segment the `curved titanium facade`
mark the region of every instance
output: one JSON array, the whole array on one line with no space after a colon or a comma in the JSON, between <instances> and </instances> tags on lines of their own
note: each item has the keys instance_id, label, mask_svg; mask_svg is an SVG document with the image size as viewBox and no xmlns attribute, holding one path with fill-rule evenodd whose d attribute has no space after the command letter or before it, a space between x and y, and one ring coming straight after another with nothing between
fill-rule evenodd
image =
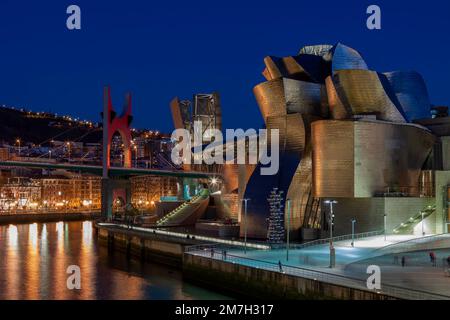
<instances>
[{"instance_id":1,"label":"curved titanium facade","mask_svg":"<svg viewBox=\"0 0 450 320\"><path fill-rule=\"evenodd\" d=\"M269 205L267 198L271 190L276 187L283 192L284 199L290 196L292 208L291 224L294 238L296 237L296 231L303 225L305 215L310 216L308 204L311 200L311 184L312 168L311 164L310 129L311 123L319 118L309 114L294 113L294 114L271 116L265 118L267 129L279 128L280 158L280 166L277 175L267 176L260 175L260 164L256 169L248 182L245 192L245 198L253 199L248 204L248 233L249 237L264 238L267 234L267 226L266 221L268 217Z\"/></svg>"},{"instance_id":2,"label":"curved titanium facade","mask_svg":"<svg viewBox=\"0 0 450 320\"><path fill-rule=\"evenodd\" d=\"M348 118L352 116L352 112L351 108L347 106L349 104L344 104L339 95L334 84L332 76L328 76L325 80L325 84L327 100L328 104L329 114L333 119L343 119Z\"/></svg>"},{"instance_id":3,"label":"curved titanium facade","mask_svg":"<svg viewBox=\"0 0 450 320\"><path fill-rule=\"evenodd\" d=\"M362 114L363 115L372 114L376 115L378 119L397 122L405 122L405 118L390 99L383 86L376 71L362 70L340 70L332 77L335 90L341 101L351 112L354 115ZM334 107L330 102L330 108Z\"/></svg>"},{"instance_id":4,"label":"curved titanium facade","mask_svg":"<svg viewBox=\"0 0 450 320\"><path fill-rule=\"evenodd\" d=\"M347 70L345 69L358 70L358 69L367 70L368 67L361 55L356 50L342 44L338 43L329 51L329 55L325 57L331 61L331 69L333 73L339 70Z\"/></svg>"},{"instance_id":5,"label":"curved titanium facade","mask_svg":"<svg viewBox=\"0 0 450 320\"><path fill-rule=\"evenodd\" d=\"M429 118L431 116L430 111L431 106L428 95L425 83L421 75L413 71L404 72L404 71L387 72L383 74L390 86L392 92L395 96L393 100L406 116L408 121L419 119Z\"/></svg>"},{"instance_id":6,"label":"curved titanium facade","mask_svg":"<svg viewBox=\"0 0 450 320\"><path fill-rule=\"evenodd\" d=\"M264 76L268 81L283 77L298 80L319 83L323 83L326 73L326 63L321 56L319 56L308 54L304 54L297 56L290 56L281 58L270 56L263 59L266 66L263 72Z\"/></svg>"},{"instance_id":7,"label":"curved titanium facade","mask_svg":"<svg viewBox=\"0 0 450 320\"><path fill-rule=\"evenodd\" d=\"M323 120L314 122L312 126L313 161L313 183L314 197L343 197L347 198L372 197L397 188L411 196L419 196L419 179L422 166L431 150L434 143L434 136L426 130L414 125L406 125L382 122L360 121Z\"/></svg>"},{"instance_id":8,"label":"curved titanium facade","mask_svg":"<svg viewBox=\"0 0 450 320\"><path fill-rule=\"evenodd\" d=\"M321 110L321 85L319 84L284 78L279 78L277 79L268 81L255 86L253 90L261 112L264 118L272 116L279 116L288 113L315 114L320 114Z\"/></svg>"},{"instance_id":9,"label":"curved titanium facade","mask_svg":"<svg viewBox=\"0 0 450 320\"><path fill-rule=\"evenodd\" d=\"M247 210L247 235L251 238L266 238L267 234L267 220L269 216L269 204L267 199L271 191L276 187L279 191L283 191L283 198L286 199L286 195L291 182L292 178L295 173L300 161L300 155L293 153L284 153L280 155L280 168L278 174L274 175L261 175L260 172L261 164L258 164L253 174L246 185L245 198L249 198ZM241 227L241 234L242 236L244 231Z\"/></svg>"},{"instance_id":10,"label":"curved titanium facade","mask_svg":"<svg viewBox=\"0 0 450 320\"><path fill-rule=\"evenodd\" d=\"M267 80L271 80L283 77L300 80L311 80L311 77L297 61L292 56L280 58L276 57L269 56L263 59L266 66L265 71L264 69L263 74Z\"/></svg>"}]
</instances>

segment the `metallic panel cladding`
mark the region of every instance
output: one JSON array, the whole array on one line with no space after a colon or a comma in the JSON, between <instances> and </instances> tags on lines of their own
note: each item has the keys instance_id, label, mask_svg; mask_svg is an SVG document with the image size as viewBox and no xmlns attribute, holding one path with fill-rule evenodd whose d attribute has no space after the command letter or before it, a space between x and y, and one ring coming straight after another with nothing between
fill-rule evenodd
<instances>
[{"instance_id":1,"label":"metallic panel cladding","mask_svg":"<svg viewBox=\"0 0 450 320\"><path fill-rule=\"evenodd\" d=\"M262 73L268 81L283 77L303 81L319 83L323 83L327 73L327 62L322 57L309 54L302 54L297 56L290 56L281 58L272 56L265 57L264 60L266 67Z\"/></svg>"},{"instance_id":2,"label":"metallic panel cladding","mask_svg":"<svg viewBox=\"0 0 450 320\"><path fill-rule=\"evenodd\" d=\"M426 85L421 75L414 71L395 71L383 74L389 84L391 89L395 96L396 100L392 99L399 109L402 109L409 122L416 119L427 118L431 117L430 110L431 106Z\"/></svg>"},{"instance_id":3,"label":"metallic panel cladding","mask_svg":"<svg viewBox=\"0 0 450 320\"><path fill-rule=\"evenodd\" d=\"M272 80L256 85L253 90L259 107L264 119L270 116L279 116L288 113L314 114L319 115L321 112L321 85L319 84L284 78L277 78L279 79Z\"/></svg>"},{"instance_id":4,"label":"metallic panel cladding","mask_svg":"<svg viewBox=\"0 0 450 320\"><path fill-rule=\"evenodd\" d=\"M292 230L298 229L303 223L303 220L307 206L310 189L312 172L311 165L311 147L307 147L309 144L311 128L310 127L312 122L319 118L308 114L303 115L296 113L287 115L267 117L266 120L267 128L271 129L275 128L279 129L280 137L280 164L278 174L271 176L260 176L260 164L256 169L248 182L245 193L245 197L252 199L248 205L248 235L254 237L265 237L267 234L267 227L266 220L269 215L269 206L267 199L271 190L275 187L284 192L284 200L288 195L292 200Z\"/></svg>"},{"instance_id":5,"label":"metallic panel cladding","mask_svg":"<svg viewBox=\"0 0 450 320\"><path fill-rule=\"evenodd\" d=\"M325 120L312 123L313 163L313 173L314 197L345 197L349 198L372 197L388 191L397 189L407 193L411 196L417 196L419 192L419 179L422 166L434 143L434 136L427 131L416 126L375 121L352 121Z\"/></svg>"},{"instance_id":6,"label":"metallic panel cladding","mask_svg":"<svg viewBox=\"0 0 450 320\"><path fill-rule=\"evenodd\" d=\"M337 43L329 52L328 54L324 56L325 59L331 61L331 68L333 73L339 70L352 69L358 69L367 70L368 66L358 51L340 43Z\"/></svg>"},{"instance_id":7,"label":"metallic panel cladding","mask_svg":"<svg viewBox=\"0 0 450 320\"><path fill-rule=\"evenodd\" d=\"M341 70L336 72L333 78L333 83L340 100L354 115L360 114L364 115L371 114L375 114L378 119L397 122L405 122L405 118L390 99L386 93L377 72L366 70ZM330 102L330 108L335 108Z\"/></svg>"},{"instance_id":8,"label":"metallic panel cladding","mask_svg":"<svg viewBox=\"0 0 450 320\"><path fill-rule=\"evenodd\" d=\"M261 175L260 172L261 164L258 164L255 170L249 180L245 192L245 198L252 199L248 202L247 219L247 232L249 238L266 238L267 234L267 219L269 216L269 204L267 200L270 193L275 187L284 192L283 199L286 199L286 196L293 177L300 161L300 155L295 153L280 153L280 169L276 175ZM241 228L241 233L243 232L243 228Z\"/></svg>"},{"instance_id":9,"label":"metallic panel cladding","mask_svg":"<svg viewBox=\"0 0 450 320\"><path fill-rule=\"evenodd\" d=\"M353 123L349 121L327 120L321 120L313 123L311 127L312 133L313 159L313 195L316 197L353 197L354 191L354 157L353 152L354 136Z\"/></svg>"}]
</instances>

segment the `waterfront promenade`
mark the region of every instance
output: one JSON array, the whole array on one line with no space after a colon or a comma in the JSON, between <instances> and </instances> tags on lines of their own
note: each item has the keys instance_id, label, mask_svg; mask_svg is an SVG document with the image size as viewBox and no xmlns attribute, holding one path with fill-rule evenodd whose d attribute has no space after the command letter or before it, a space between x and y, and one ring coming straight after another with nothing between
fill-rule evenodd
<instances>
[{"instance_id":1,"label":"waterfront promenade","mask_svg":"<svg viewBox=\"0 0 450 320\"><path fill-rule=\"evenodd\" d=\"M109 223L98 223L100 228L127 234L131 237L139 237L143 239L150 237L163 241L175 242L182 244L182 254L200 257L220 264L236 266L240 265L254 269L261 270L313 280L322 283L345 287L363 292L380 294L388 297L404 299L426 299L445 300L450 299L450 293L447 289L450 282L442 267L433 267L427 265L428 253L416 254L418 259L412 260L412 253L407 253L410 265L404 268L399 265L392 266L393 257L387 257L383 254L376 256L380 249L415 240L421 238L414 236L388 236L385 241L383 235L359 239L351 247L351 240L335 241L336 255L336 268L329 268L329 248L327 243L309 246L301 245L294 245L289 251L289 260L285 248L271 248L268 244L247 242L246 250L244 241L222 239L165 230L152 229ZM379 265L381 269L381 290L369 290L366 283L369 276L366 271L367 266L372 264ZM419 262L424 265L412 265ZM439 257L447 253L439 253Z\"/></svg>"},{"instance_id":2,"label":"waterfront promenade","mask_svg":"<svg viewBox=\"0 0 450 320\"><path fill-rule=\"evenodd\" d=\"M437 259L435 267L430 261L428 250L390 254L384 254L382 250L389 252L388 248L394 247L406 247L408 243L419 241L422 237L412 236L388 236L385 242L384 236L378 236L357 240L353 248L348 240L335 242L336 256L336 264L335 268L329 268L329 244L324 244L309 246L299 249L290 249L288 260L286 249L258 250L249 250L245 252L241 249L233 248L227 248L225 258L222 250L217 246L208 246L188 248L187 254L197 255L211 259L219 260L229 263L245 265L250 267L274 271L363 290L368 290L366 282L368 277L367 270L368 265L378 265L381 270L381 289L375 291L394 297L408 299L450 299L450 281L446 259L450 254L450 250L440 249L431 249L436 253ZM402 268L400 260L403 255L406 260L406 265ZM429 237L430 243L434 237Z\"/></svg>"}]
</instances>

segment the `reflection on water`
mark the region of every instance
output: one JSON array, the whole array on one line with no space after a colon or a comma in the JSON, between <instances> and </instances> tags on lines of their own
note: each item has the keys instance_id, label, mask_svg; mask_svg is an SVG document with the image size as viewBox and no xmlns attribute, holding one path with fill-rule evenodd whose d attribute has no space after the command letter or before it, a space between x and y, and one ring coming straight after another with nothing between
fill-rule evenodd
<instances>
[{"instance_id":1,"label":"reflection on water","mask_svg":"<svg viewBox=\"0 0 450 320\"><path fill-rule=\"evenodd\" d=\"M122 254L109 255L106 248L98 246L91 221L78 222L38 223L19 225L0 226L0 299L222 299L227 297L182 282L180 271L158 265L129 260ZM81 290L68 290L66 284L68 275L66 271L69 265L79 265L81 272Z\"/></svg>"}]
</instances>

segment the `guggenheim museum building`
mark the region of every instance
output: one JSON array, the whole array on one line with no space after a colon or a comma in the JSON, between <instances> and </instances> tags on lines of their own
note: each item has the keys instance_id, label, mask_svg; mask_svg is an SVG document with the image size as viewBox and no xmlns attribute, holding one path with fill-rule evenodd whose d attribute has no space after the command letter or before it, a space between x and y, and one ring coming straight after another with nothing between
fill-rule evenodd
<instances>
[{"instance_id":1,"label":"guggenheim museum building","mask_svg":"<svg viewBox=\"0 0 450 320\"><path fill-rule=\"evenodd\" d=\"M254 87L253 91L266 128L279 130L280 169L276 175L261 175L260 165L225 165L220 169L224 180L222 199L230 214L241 222L241 235L244 218L242 199L248 199L246 221L248 238L267 239L270 210L269 194L275 189L282 192L285 201L289 200L289 206L284 206L285 233L289 230L291 239L308 240L327 236L330 230L330 201L334 202L333 230L335 235L351 233L352 220L356 221L355 232L384 231L388 233L448 233L450 182L450 120L447 107L434 105L430 101L425 82L421 75L414 71L379 72L370 67L359 52L341 43L333 45L319 45L305 46L295 55L284 57L268 56L264 58L265 67L262 73L265 80Z\"/></svg>"},{"instance_id":2,"label":"guggenheim museum building","mask_svg":"<svg viewBox=\"0 0 450 320\"><path fill-rule=\"evenodd\" d=\"M277 175L260 175L259 164L252 170L247 170L240 197L249 199L247 211L248 237L267 238L269 209L268 196L274 188L281 190L290 204L284 206L285 227L293 238L311 239L325 236L329 231L331 223L329 201L334 201L333 231L338 235L351 233L352 220L356 221L356 232L383 231L390 233L439 233L448 232L450 180L450 120L448 108L431 104L424 79L416 71L395 71L382 73L370 68L359 52L339 42L335 45L304 46L296 55L285 57L264 57L265 68L262 73L266 81L255 86L253 90L267 129L279 129L280 169ZM242 225L242 209L240 219Z\"/></svg>"}]
</instances>

